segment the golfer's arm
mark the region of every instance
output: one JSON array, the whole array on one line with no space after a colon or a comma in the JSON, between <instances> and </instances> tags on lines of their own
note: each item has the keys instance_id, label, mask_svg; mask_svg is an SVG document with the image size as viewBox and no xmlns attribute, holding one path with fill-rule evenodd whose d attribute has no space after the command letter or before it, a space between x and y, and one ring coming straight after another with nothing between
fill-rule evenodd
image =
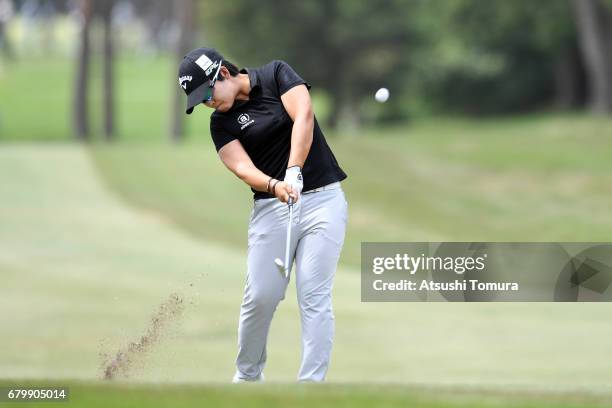
<instances>
[{"instance_id":1,"label":"golfer's arm","mask_svg":"<svg viewBox=\"0 0 612 408\"><path fill-rule=\"evenodd\" d=\"M294 123L292 128L291 145L288 168L296 165L302 168L307 157L312 144L314 125L314 116L309 92L305 85L300 85L292 88L281 96L282 104Z\"/></svg>"},{"instance_id":2,"label":"golfer's arm","mask_svg":"<svg viewBox=\"0 0 612 408\"><path fill-rule=\"evenodd\" d=\"M218 153L225 166L239 178L254 189L254 190L266 192L267 190L268 180L271 178L259 170L253 163L241 144L239 140L233 140L222 147Z\"/></svg>"}]
</instances>

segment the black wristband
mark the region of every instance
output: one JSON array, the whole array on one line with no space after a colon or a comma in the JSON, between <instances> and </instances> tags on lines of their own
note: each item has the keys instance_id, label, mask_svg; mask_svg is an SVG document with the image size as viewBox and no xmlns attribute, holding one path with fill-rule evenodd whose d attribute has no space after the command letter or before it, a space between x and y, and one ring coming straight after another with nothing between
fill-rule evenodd
<instances>
[{"instance_id":1,"label":"black wristband","mask_svg":"<svg viewBox=\"0 0 612 408\"><path fill-rule=\"evenodd\" d=\"M267 192L270 193L270 182L275 178L271 177L270 178L267 183Z\"/></svg>"},{"instance_id":2,"label":"black wristband","mask_svg":"<svg viewBox=\"0 0 612 408\"><path fill-rule=\"evenodd\" d=\"M281 180L277 180L273 183L272 188L272 194L275 195L275 188L276 186L280 181Z\"/></svg>"}]
</instances>

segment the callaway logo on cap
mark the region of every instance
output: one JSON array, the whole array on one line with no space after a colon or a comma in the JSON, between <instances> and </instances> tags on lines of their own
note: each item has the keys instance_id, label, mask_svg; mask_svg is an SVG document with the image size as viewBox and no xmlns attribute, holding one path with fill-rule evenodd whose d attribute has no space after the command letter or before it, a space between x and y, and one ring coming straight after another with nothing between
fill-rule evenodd
<instances>
[{"instance_id":1,"label":"callaway logo on cap","mask_svg":"<svg viewBox=\"0 0 612 408\"><path fill-rule=\"evenodd\" d=\"M191 114L195 106L203 102L207 93L210 88L211 83L222 63L223 57L214 48L198 48L185 55L179 67L178 82L187 95L187 104L186 113Z\"/></svg>"}]
</instances>

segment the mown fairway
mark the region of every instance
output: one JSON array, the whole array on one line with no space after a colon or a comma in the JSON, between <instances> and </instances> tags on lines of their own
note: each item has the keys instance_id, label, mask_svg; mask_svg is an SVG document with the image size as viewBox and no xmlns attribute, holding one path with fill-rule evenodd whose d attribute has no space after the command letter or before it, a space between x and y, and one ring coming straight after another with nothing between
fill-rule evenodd
<instances>
[{"instance_id":1,"label":"mown fairway","mask_svg":"<svg viewBox=\"0 0 612 408\"><path fill-rule=\"evenodd\" d=\"M244 276L244 226L249 214L249 193L225 171L207 143L173 148L132 144L88 149L70 144L12 144L1 146L0 265L4 281L1 296L3 334L0 371L3 377L64 378L97 378L101 375L99 351L112 352L141 336L157 306L177 291L187 300L183 318L132 375L135 380L225 382L231 377L236 345L236 323ZM331 142L352 178L345 183L350 202L351 227L335 287L336 345L329 380L337 382L386 382L530 387L560 390L575 389L601 390L609 387L612 371L606 357L612 329L608 321L610 307L606 304L364 304L359 299L359 274L355 266L359 240L418 239L605 239L608 229L606 185L609 180L606 160L571 165L578 143L568 135L556 144L566 143L565 161L538 166L535 158L525 164L526 177L515 179L517 169L502 162L483 163L488 156L477 149L503 152L512 147L501 138L498 150L483 132L455 138L443 132L456 127L445 122L436 134L442 134L447 143L428 143L427 126L410 141L411 133L367 135L357 140L339 139ZM270 381L293 381L300 357L299 326L294 290L292 286L273 323L267 376ZM535 130L555 125L555 119L534 121L529 136L535 144L552 136ZM475 159L459 165L460 156L444 153L462 143L474 146L468 153ZM369 172L356 165L364 160L369 145ZM573 174L574 185L562 185L562 174ZM398 155L405 150L404 162L389 161L387 155ZM445 177L434 177L438 165L447 169ZM590 147L594 158L604 149ZM587 135L596 144L599 134Z\"/></svg>"}]
</instances>

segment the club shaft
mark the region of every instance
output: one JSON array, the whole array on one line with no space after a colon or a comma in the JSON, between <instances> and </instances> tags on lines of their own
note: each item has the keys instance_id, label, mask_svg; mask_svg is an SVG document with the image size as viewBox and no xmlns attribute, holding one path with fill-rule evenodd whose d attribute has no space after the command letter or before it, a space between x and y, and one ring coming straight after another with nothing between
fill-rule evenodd
<instances>
[{"instance_id":1,"label":"club shaft","mask_svg":"<svg viewBox=\"0 0 612 408\"><path fill-rule=\"evenodd\" d=\"M288 203L289 217L287 227L287 232L285 256L285 260L284 264L286 273L288 275L290 268L290 253L291 243L290 245L291 239L292 224L293 212L293 201L290 199Z\"/></svg>"}]
</instances>

